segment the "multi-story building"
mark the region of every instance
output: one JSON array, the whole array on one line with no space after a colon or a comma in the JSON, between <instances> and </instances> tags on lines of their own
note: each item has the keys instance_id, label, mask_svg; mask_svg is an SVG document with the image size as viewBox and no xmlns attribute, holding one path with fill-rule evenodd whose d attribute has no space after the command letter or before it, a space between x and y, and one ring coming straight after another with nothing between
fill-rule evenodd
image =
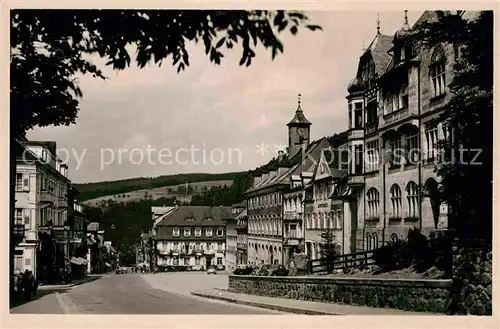
<instances>
[{"instance_id":1,"label":"multi-story building","mask_svg":"<svg viewBox=\"0 0 500 329\"><path fill-rule=\"evenodd\" d=\"M309 171L303 178L305 187L304 191L305 207L305 230L306 252L313 260L321 257L322 244L325 243L322 235L326 230L330 230L337 245L337 253L345 253L344 248L344 238L343 208L339 208L335 202L332 202L331 196L334 189L335 185L348 171L344 169L348 164L348 156L344 151L347 145L343 145L335 149L331 147L326 148L322 148L317 164L313 171Z\"/></svg>"},{"instance_id":2,"label":"multi-story building","mask_svg":"<svg viewBox=\"0 0 500 329\"><path fill-rule=\"evenodd\" d=\"M247 209L245 208L242 212L237 215L236 219L237 225L236 223L237 243L237 265L247 265L247 258L248 236L248 220Z\"/></svg>"},{"instance_id":3,"label":"multi-story building","mask_svg":"<svg viewBox=\"0 0 500 329\"><path fill-rule=\"evenodd\" d=\"M271 161L266 165L254 171L254 183L245 193L247 199L248 209L248 262L252 265L270 264L275 265L283 263L283 235L282 204L283 192L289 185L288 172L301 161L302 157L309 151L310 143L310 128L311 124L304 115L299 99L298 107L292 120L287 124L288 130L288 152L285 156L284 151L279 151L278 158Z\"/></svg>"},{"instance_id":4,"label":"multi-story building","mask_svg":"<svg viewBox=\"0 0 500 329\"><path fill-rule=\"evenodd\" d=\"M225 221L233 219L235 216L231 211L231 207L187 206L177 206L174 210L161 216L155 230L154 240L154 248L157 252L156 267L173 266L182 266L202 269L206 269L209 266L216 266L221 269L225 269L225 250L226 236Z\"/></svg>"},{"instance_id":5,"label":"multi-story building","mask_svg":"<svg viewBox=\"0 0 500 329\"><path fill-rule=\"evenodd\" d=\"M442 107L452 97L447 85L452 79L453 65L458 55L457 48L452 45L442 44L430 49L414 42L415 35L409 25L406 10L403 25L393 36L382 35L378 27L375 38L360 58L356 76L348 86L349 130L349 147L353 155L345 188L345 221L352 224L351 229L356 231L355 249L360 250L369 250L380 246L383 242L405 237L410 228L416 227L425 231L447 228L447 207L440 204L437 198L438 179L433 167L438 156L436 141L450 136L450 131L437 120ZM436 12L427 11L417 20L416 25L436 17Z\"/></svg>"},{"instance_id":6,"label":"multi-story building","mask_svg":"<svg viewBox=\"0 0 500 329\"><path fill-rule=\"evenodd\" d=\"M15 225L24 226L25 232L23 240L16 248L15 254L15 270L31 270L40 282L47 279L58 280L60 269L66 267L65 260L69 258L69 247L70 225L68 221L68 191L70 187L70 181L68 177L68 167L56 156L56 142L43 142L23 140L19 141L24 149L23 154L16 159Z\"/></svg>"},{"instance_id":7,"label":"multi-story building","mask_svg":"<svg viewBox=\"0 0 500 329\"><path fill-rule=\"evenodd\" d=\"M226 270L230 272L234 271L236 267L237 263L237 234L238 236L237 227L238 222L237 219L238 215L245 209L244 203L239 204L234 204L231 208L233 218L226 220L226 252L225 256Z\"/></svg>"}]
</instances>

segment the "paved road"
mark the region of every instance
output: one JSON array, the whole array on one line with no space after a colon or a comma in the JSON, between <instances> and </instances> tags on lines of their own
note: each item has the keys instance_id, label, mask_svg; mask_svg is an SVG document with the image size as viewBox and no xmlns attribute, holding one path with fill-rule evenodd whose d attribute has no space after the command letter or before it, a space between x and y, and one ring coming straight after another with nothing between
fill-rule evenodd
<instances>
[{"instance_id":1,"label":"paved road","mask_svg":"<svg viewBox=\"0 0 500 329\"><path fill-rule=\"evenodd\" d=\"M60 294L46 296L47 300L43 308L41 303L42 299L11 310L12 313L58 313L53 306L49 307L46 303L58 303L65 313L88 314L279 314L272 311L199 298L189 295L190 291L196 288L204 290L210 289L212 286L223 287L223 283L228 281L226 276L208 276L204 273L173 273L171 274L159 274L142 276L137 274L110 275L89 283L74 287Z\"/></svg>"}]
</instances>

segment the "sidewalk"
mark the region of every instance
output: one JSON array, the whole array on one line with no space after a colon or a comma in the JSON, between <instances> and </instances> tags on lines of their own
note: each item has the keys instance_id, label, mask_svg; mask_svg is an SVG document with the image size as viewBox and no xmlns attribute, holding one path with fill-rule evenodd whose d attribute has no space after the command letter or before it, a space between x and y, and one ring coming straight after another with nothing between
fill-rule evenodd
<instances>
[{"instance_id":1,"label":"sidewalk","mask_svg":"<svg viewBox=\"0 0 500 329\"><path fill-rule=\"evenodd\" d=\"M86 283L88 283L101 278L104 275L98 274L91 274L93 275L89 275L85 278L80 280L75 280L68 284L58 284L44 285L40 285L37 290L55 290L62 289L62 290Z\"/></svg>"},{"instance_id":2,"label":"sidewalk","mask_svg":"<svg viewBox=\"0 0 500 329\"><path fill-rule=\"evenodd\" d=\"M360 306L315 302L282 298L278 298L259 296L228 292L222 289L215 288L210 291L199 291L191 292L192 295L200 297L214 299L239 304L269 309L291 313L313 315L440 315L431 313L415 312L404 311L395 309L381 308L376 308Z\"/></svg>"}]
</instances>

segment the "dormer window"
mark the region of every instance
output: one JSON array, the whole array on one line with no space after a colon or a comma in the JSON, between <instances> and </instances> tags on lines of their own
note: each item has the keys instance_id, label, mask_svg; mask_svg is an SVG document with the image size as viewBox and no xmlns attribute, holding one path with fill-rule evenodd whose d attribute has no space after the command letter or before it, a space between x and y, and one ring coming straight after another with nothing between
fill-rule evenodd
<instances>
[{"instance_id":1,"label":"dormer window","mask_svg":"<svg viewBox=\"0 0 500 329\"><path fill-rule=\"evenodd\" d=\"M195 235L196 237L200 237L201 235L201 229L197 228L196 230L195 228Z\"/></svg>"},{"instance_id":2,"label":"dormer window","mask_svg":"<svg viewBox=\"0 0 500 329\"><path fill-rule=\"evenodd\" d=\"M191 222L195 220L193 219L195 218L189 217L184 220L188 221L192 221Z\"/></svg>"},{"instance_id":3,"label":"dormer window","mask_svg":"<svg viewBox=\"0 0 500 329\"><path fill-rule=\"evenodd\" d=\"M213 218L209 217L205 218L206 221L213 221Z\"/></svg>"},{"instance_id":4,"label":"dormer window","mask_svg":"<svg viewBox=\"0 0 500 329\"><path fill-rule=\"evenodd\" d=\"M191 229L184 229L184 236L186 237L190 237L191 235Z\"/></svg>"},{"instance_id":5,"label":"dormer window","mask_svg":"<svg viewBox=\"0 0 500 329\"><path fill-rule=\"evenodd\" d=\"M206 235L207 237L211 237L213 233L212 230L213 229L206 229Z\"/></svg>"},{"instance_id":6,"label":"dormer window","mask_svg":"<svg viewBox=\"0 0 500 329\"><path fill-rule=\"evenodd\" d=\"M408 108L408 88L407 84L405 84L401 86L399 96L398 109Z\"/></svg>"}]
</instances>

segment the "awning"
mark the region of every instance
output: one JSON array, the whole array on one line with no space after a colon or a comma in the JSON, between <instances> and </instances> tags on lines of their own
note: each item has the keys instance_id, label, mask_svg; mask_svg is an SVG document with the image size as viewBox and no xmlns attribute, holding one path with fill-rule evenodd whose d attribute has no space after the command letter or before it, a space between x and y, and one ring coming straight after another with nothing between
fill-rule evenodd
<instances>
[{"instance_id":1,"label":"awning","mask_svg":"<svg viewBox=\"0 0 500 329\"><path fill-rule=\"evenodd\" d=\"M80 257L76 258L77 257L72 257L70 260L71 263L77 265L85 265L87 264L87 260L83 258Z\"/></svg>"}]
</instances>

